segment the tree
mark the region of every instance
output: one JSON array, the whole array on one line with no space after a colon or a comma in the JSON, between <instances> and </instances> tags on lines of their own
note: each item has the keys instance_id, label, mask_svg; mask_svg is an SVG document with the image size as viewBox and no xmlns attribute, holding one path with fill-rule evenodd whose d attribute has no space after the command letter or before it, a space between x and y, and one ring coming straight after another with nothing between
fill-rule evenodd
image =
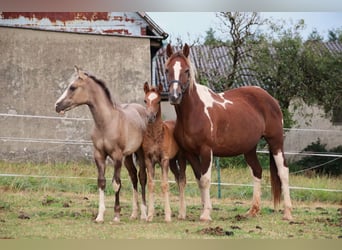
<instances>
[{"instance_id":1,"label":"tree","mask_svg":"<svg viewBox=\"0 0 342 250\"><path fill-rule=\"evenodd\" d=\"M274 29L278 36L265 38L261 37L258 44L259 49L255 55L254 62L254 72L264 88L279 101L285 116L284 122L286 127L291 127L293 124L288 108L291 100L296 97L303 99L308 105L317 104L323 107L328 115L333 109L341 106L342 84L341 80L342 70L342 60L341 53L333 54L327 50L320 38L321 37L317 32L308 37L310 40L303 42L300 33L301 25L296 25L291 29Z\"/></svg>"},{"instance_id":2,"label":"tree","mask_svg":"<svg viewBox=\"0 0 342 250\"><path fill-rule=\"evenodd\" d=\"M323 36L322 36L318 33L317 29L314 29L309 35L307 40L314 41L321 41L321 43L324 39L323 38Z\"/></svg>"},{"instance_id":3,"label":"tree","mask_svg":"<svg viewBox=\"0 0 342 250\"><path fill-rule=\"evenodd\" d=\"M216 46L224 44L223 42L215 37L215 32L213 28L211 28L207 31L206 32L206 37L205 35L204 45L209 45Z\"/></svg>"},{"instance_id":4,"label":"tree","mask_svg":"<svg viewBox=\"0 0 342 250\"><path fill-rule=\"evenodd\" d=\"M338 28L340 29L333 29L328 31L328 41L337 41L342 42L342 28Z\"/></svg>"},{"instance_id":5,"label":"tree","mask_svg":"<svg viewBox=\"0 0 342 250\"><path fill-rule=\"evenodd\" d=\"M253 40L258 26L264 23L260 16L258 12L220 12L216 15L221 21L222 25L221 30L223 34L227 34L230 39L227 39L226 44L230 46L231 48L229 52L232 59L232 64L228 70L227 68L228 73L226 79L221 87L221 90L226 90L232 87L235 82L241 80L241 76L246 72L246 64L243 64L243 62L246 58L251 56L253 48Z\"/></svg>"}]
</instances>

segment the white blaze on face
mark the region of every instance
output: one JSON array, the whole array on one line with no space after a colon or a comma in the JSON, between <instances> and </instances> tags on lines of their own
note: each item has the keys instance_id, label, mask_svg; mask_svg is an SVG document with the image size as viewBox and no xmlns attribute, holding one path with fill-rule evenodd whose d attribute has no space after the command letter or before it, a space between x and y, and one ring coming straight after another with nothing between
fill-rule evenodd
<instances>
[{"instance_id":1,"label":"white blaze on face","mask_svg":"<svg viewBox=\"0 0 342 250\"><path fill-rule=\"evenodd\" d=\"M68 82L70 82L70 83L63 93L56 102L55 105L56 107L56 104L60 102L64 99L66 98L68 91L68 90L70 87L75 81L77 79L75 75L74 75L72 76L71 76Z\"/></svg>"},{"instance_id":2,"label":"white blaze on face","mask_svg":"<svg viewBox=\"0 0 342 250\"><path fill-rule=\"evenodd\" d=\"M176 61L173 67L174 71L174 80L179 81L180 72L182 68L181 65L182 64L178 61Z\"/></svg>"},{"instance_id":3,"label":"white blaze on face","mask_svg":"<svg viewBox=\"0 0 342 250\"><path fill-rule=\"evenodd\" d=\"M211 131L213 131L213 125L209 112L209 108L212 108L214 104L221 105L225 110L226 108L226 104L233 104L233 102L229 100L225 99L224 100L223 93L219 94L219 95L222 99L222 101L221 102L214 100L210 92L210 89L202 85L198 84L196 84L196 89L199 96L204 105L204 112L208 118L210 122L211 126Z\"/></svg>"},{"instance_id":4,"label":"white blaze on face","mask_svg":"<svg viewBox=\"0 0 342 250\"><path fill-rule=\"evenodd\" d=\"M158 95L156 93L152 92L147 98L150 102L150 103L158 97Z\"/></svg>"},{"instance_id":5,"label":"white blaze on face","mask_svg":"<svg viewBox=\"0 0 342 250\"><path fill-rule=\"evenodd\" d=\"M56 104L62 101L62 100L66 98L67 94L69 88L72 83L70 84L69 85L63 93L56 102L55 105L56 107Z\"/></svg>"}]
</instances>

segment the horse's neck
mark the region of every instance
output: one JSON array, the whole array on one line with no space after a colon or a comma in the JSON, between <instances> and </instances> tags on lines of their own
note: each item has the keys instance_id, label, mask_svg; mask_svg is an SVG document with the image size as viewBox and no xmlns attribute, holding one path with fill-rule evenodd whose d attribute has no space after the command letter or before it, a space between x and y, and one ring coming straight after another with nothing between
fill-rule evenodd
<instances>
[{"instance_id":1,"label":"horse's neck","mask_svg":"<svg viewBox=\"0 0 342 250\"><path fill-rule=\"evenodd\" d=\"M189 87L185 93L184 93L182 102L178 105L175 105L175 110L177 117L183 117L180 119L176 119L183 121L181 122L188 121L189 115L192 114L193 111L191 109L193 106L194 108L196 104L193 102L195 101L193 97L196 96L197 99L198 97L198 95L194 95L193 91L194 92L197 91L195 83L194 84L191 89Z\"/></svg>"},{"instance_id":2,"label":"horse's neck","mask_svg":"<svg viewBox=\"0 0 342 250\"><path fill-rule=\"evenodd\" d=\"M159 106L158 112L156 116L156 120L152 123L148 123L147 128L148 133L153 135L157 135L161 133L162 133L163 125L163 123L161 115L161 109Z\"/></svg>"},{"instance_id":3,"label":"horse's neck","mask_svg":"<svg viewBox=\"0 0 342 250\"><path fill-rule=\"evenodd\" d=\"M92 114L95 124L96 128L102 129L106 127L107 125L113 121L113 117L117 116L119 112L117 108L113 106L111 102L109 101L101 89L101 94L95 95L94 96L90 104L88 105Z\"/></svg>"}]
</instances>

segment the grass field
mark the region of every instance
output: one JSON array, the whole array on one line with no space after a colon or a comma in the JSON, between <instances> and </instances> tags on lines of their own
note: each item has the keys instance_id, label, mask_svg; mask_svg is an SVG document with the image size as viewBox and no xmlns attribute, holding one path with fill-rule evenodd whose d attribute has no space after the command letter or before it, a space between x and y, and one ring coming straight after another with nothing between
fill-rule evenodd
<instances>
[{"instance_id":1,"label":"grass field","mask_svg":"<svg viewBox=\"0 0 342 250\"><path fill-rule=\"evenodd\" d=\"M337 239L342 237L342 192L330 192L319 190L291 189L291 195L294 207L293 214L295 220L291 222L281 220L282 216L281 211L274 211L271 199L270 190L269 171L265 170L263 176L262 212L258 217L245 219L244 215L248 209L251 202L252 192L252 187L246 186L222 186L222 199L217 199L217 186L212 184L211 193L213 206L212 217L213 221L208 223L200 222L199 218L201 209L199 191L194 181L192 170L188 167L187 178L186 198L187 206L187 218L184 222L177 219L178 202L176 185L171 182L171 203L173 215L173 220L170 224L163 221L163 202L159 182L157 182L156 207L155 221L149 223L139 220L130 220L131 206L131 185L127 178L127 171L123 168L122 172L121 209L121 223L112 223L114 194L110 184L113 169L108 166L107 175L106 206L105 223L97 224L92 221L97 213L98 199L96 166L83 164L13 164L0 162L0 174L10 173L30 176L0 176L0 238L5 239L146 239L287 239ZM342 178L310 177L292 175L290 179L290 186L297 187L342 190ZM250 170L246 169L232 168L222 170L221 177L223 183L251 184ZM216 171L212 170L212 181L216 183ZM156 175L159 180L160 169L156 169Z\"/></svg>"}]
</instances>

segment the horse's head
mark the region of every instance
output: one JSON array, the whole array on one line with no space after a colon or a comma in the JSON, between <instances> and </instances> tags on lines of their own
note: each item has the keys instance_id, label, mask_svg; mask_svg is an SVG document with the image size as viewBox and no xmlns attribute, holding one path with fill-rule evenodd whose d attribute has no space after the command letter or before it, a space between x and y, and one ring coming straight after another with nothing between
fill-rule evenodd
<instances>
[{"instance_id":1,"label":"horse's head","mask_svg":"<svg viewBox=\"0 0 342 250\"><path fill-rule=\"evenodd\" d=\"M59 98L56 102L55 105L56 112L63 114L67 111L72 109L78 106L83 104L87 104L87 103L89 99L89 94L87 88L87 81L88 75L77 67L76 65L75 67L75 72L70 79L69 82L68 86L64 92Z\"/></svg>"},{"instance_id":2,"label":"horse's head","mask_svg":"<svg viewBox=\"0 0 342 250\"><path fill-rule=\"evenodd\" d=\"M161 83L160 85L159 83L158 88L150 88L147 82L144 83L144 88L145 96L144 101L146 105L146 110L147 114L148 122L151 123L155 122L158 112L160 112L161 92L163 91L163 87Z\"/></svg>"},{"instance_id":3,"label":"horse's head","mask_svg":"<svg viewBox=\"0 0 342 250\"><path fill-rule=\"evenodd\" d=\"M194 77L191 68L189 57L189 53L190 49L187 44L184 45L183 50L176 53L174 53L172 48L169 43L166 50L168 59L165 66L166 71L166 75L169 88L169 100L172 105L180 104L182 100L182 97L184 93L189 87L191 83L191 77Z\"/></svg>"}]
</instances>

